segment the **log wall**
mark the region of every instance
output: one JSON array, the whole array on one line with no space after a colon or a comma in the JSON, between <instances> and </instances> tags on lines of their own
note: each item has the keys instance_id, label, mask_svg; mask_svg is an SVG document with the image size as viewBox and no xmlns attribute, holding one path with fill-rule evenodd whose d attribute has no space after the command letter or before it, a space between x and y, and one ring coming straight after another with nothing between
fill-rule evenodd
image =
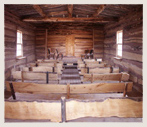
<instances>
[{"instance_id":1,"label":"log wall","mask_svg":"<svg viewBox=\"0 0 147 127\"><path fill-rule=\"evenodd\" d=\"M98 28L100 29L94 29L93 31L93 35L94 49L94 57L97 58L103 58L104 52L104 33L103 28Z\"/></svg>"},{"instance_id":2,"label":"log wall","mask_svg":"<svg viewBox=\"0 0 147 127\"><path fill-rule=\"evenodd\" d=\"M103 30L103 26L86 25L80 24L71 24L73 25L66 23L67 24L59 23L55 23L51 25L51 26L43 28L38 28L36 31L36 58L38 59L45 58L46 39L45 32L47 28L47 48L51 48L52 52L54 52L56 48L60 52L65 56L66 54L66 37L69 35L73 35L74 37L74 45L75 51L74 49L74 54L76 57L80 57L82 56L80 55L85 53L85 50L94 48L94 53L96 54L96 58L97 57L103 58L103 39L104 35Z\"/></svg>"},{"instance_id":3,"label":"log wall","mask_svg":"<svg viewBox=\"0 0 147 127\"><path fill-rule=\"evenodd\" d=\"M105 24L104 30L105 30L104 49L104 60L108 63L115 66L119 66L120 70L128 72L130 75L130 80L134 82L134 88L142 92L143 78L142 73L142 64L143 60L142 57L142 53L143 27L143 20L142 22L143 14L142 9L137 9L139 10L135 10L120 18L119 22L106 25ZM123 30L123 50L122 59L120 60L114 58L116 55L116 32L119 30Z\"/></svg>"},{"instance_id":4,"label":"log wall","mask_svg":"<svg viewBox=\"0 0 147 127\"><path fill-rule=\"evenodd\" d=\"M30 24L22 22L19 18L11 13L5 9L5 22L4 27L5 36L4 34L5 40L4 39L5 55L5 80L6 80L10 77L11 73L11 69L15 66L23 66L31 62L34 62L35 58L35 34L33 29L34 29ZM16 38L17 30L21 30L23 34L23 56L26 57L26 58L18 60L16 58Z\"/></svg>"}]
</instances>

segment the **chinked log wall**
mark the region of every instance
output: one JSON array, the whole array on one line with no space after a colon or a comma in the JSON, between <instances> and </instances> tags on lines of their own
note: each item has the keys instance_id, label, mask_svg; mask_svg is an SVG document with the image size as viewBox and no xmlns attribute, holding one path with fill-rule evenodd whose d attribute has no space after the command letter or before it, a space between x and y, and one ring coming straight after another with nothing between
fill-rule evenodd
<instances>
[{"instance_id":1,"label":"chinked log wall","mask_svg":"<svg viewBox=\"0 0 147 127\"><path fill-rule=\"evenodd\" d=\"M15 66L23 66L28 63L33 62L35 59L35 34L32 26L31 26L27 23L21 22L20 19L11 13L9 11L5 10L5 30L4 28L5 32L5 80L6 80L10 77L11 73L11 69ZM17 30L21 30L23 34L23 56L27 57L26 58L19 60L16 59L16 38Z\"/></svg>"},{"instance_id":2,"label":"chinked log wall","mask_svg":"<svg viewBox=\"0 0 147 127\"><path fill-rule=\"evenodd\" d=\"M104 60L113 65L118 66L119 66L122 71L127 71L130 75L130 80L131 80L135 83L134 88L142 92L142 82L143 84L142 78L143 80L142 73L142 61L143 63L142 56L142 40L143 28L142 30L143 25L142 16L143 16L142 9L139 9L139 10L132 12L131 11L128 15L121 17L118 23L109 24L104 27L105 31L104 50ZM123 49L122 60L119 60L113 58L116 56L116 32L119 30L123 30Z\"/></svg>"},{"instance_id":3,"label":"chinked log wall","mask_svg":"<svg viewBox=\"0 0 147 127\"><path fill-rule=\"evenodd\" d=\"M74 53L76 57L81 57L81 54L84 54L85 50L94 48L95 57L102 58L103 58L103 38L104 40L103 26L84 25L74 24L71 25L59 23L58 24L54 23L54 24L48 27L41 29L43 28L38 28L36 31L36 59L45 58L45 49L47 45L47 48L51 48L51 49L54 53L55 49L58 49L59 52L63 53L64 57L66 54L66 36L71 35L73 35L75 39L74 40L75 51ZM45 43L46 41L46 30L47 32L47 44Z\"/></svg>"}]
</instances>

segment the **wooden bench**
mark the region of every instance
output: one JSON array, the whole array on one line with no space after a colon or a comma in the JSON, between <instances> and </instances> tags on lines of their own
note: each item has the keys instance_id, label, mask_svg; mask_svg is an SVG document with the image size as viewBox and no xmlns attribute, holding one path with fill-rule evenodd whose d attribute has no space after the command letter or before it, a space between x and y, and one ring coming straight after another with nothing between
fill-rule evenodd
<instances>
[{"instance_id":1,"label":"wooden bench","mask_svg":"<svg viewBox=\"0 0 147 127\"><path fill-rule=\"evenodd\" d=\"M93 63L86 63L86 67L89 68L93 68L102 67L106 67L106 64Z\"/></svg>"},{"instance_id":2,"label":"wooden bench","mask_svg":"<svg viewBox=\"0 0 147 127\"><path fill-rule=\"evenodd\" d=\"M94 59L85 59L82 61L87 62L94 62L96 60Z\"/></svg>"},{"instance_id":3,"label":"wooden bench","mask_svg":"<svg viewBox=\"0 0 147 127\"><path fill-rule=\"evenodd\" d=\"M21 80L23 82L25 80L29 81L33 81L37 80L38 81L43 81L47 83L50 81L57 81L59 84L59 81L58 74L56 73L43 72L39 71L40 72L35 71L37 72L33 71L35 72L31 71L12 71L12 75L13 79L17 80Z\"/></svg>"},{"instance_id":4,"label":"wooden bench","mask_svg":"<svg viewBox=\"0 0 147 127\"><path fill-rule=\"evenodd\" d=\"M81 66L80 71L81 69L80 75L84 75L86 73L94 74L98 74L111 73L119 73L119 68L117 67L103 67L99 68L101 67L93 68L82 68Z\"/></svg>"},{"instance_id":5,"label":"wooden bench","mask_svg":"<svg viewBox=\"0 0 147 127\"><path fill-rule=\"evenodd\" d=\"M126 118L142 118L143 116L143 104L142 100L139 100L139 101L127 98L110 98L103 100L93 100L69 99L65 99L65 97L61 97L61 100L57 100L41 101L29 101L18 100L13 101L5 100L5 119L29 120L47 120L53 122L69 122L70 120L74 120L80 118L92 117L96 117L97 119L102 118L110 118L114 116L121 119Z\"/></svg>"},{"instance_id":6,"label":"wooden bench","mask_svg":"<svg viewBox=\"0 0 147 127\"><path fill-rule=\"evenodd\" d=\"M62 70L63 70L62 64L56 64L55 67L45 66L29 67L24 67L23 66L22 71L27 71L40 72L57 72L57 74L62 74Z\"/></svg>"},{"instance_id":7,"label":"wooden bench","mask_svg":"<svg viewBox=\"0 0 147 127\"><path fill-rule=\"evenodd\" d=\"M40 84L24 82L16 82L6 81L6 88L8 91L12 91L11 86L12 84L15 91L15 92L26 93L59 93L66 93L68 99L70 96L70 94L92 94L105 93L124 92L124 96L126 95L126 91L127 92L133 91L132 90L133 83L131 82L112 83L102 83L84 84L78 84L74 85L66 84L68 85L54 84Z\"/></svg>"},{"instance_id":8,"label":"wooden bench","mask_svg":"<svg viewBox=\"0 0 147 127\"><path fill-rule=\"evenodd\" d=\"M64 122L72 120L83 117L95 117L99 118L101 117L105 118L113 116L116 116L120 118L142 118L142 99L138 98L133 98L134 100L125 97L126 92L132 91L132 87L133 83L131 82L123 83L104 83L84 84L74 85L66 84L68 85L48 84L38 84L32 83L16 82L6 81L6 88L7 90L12 92L12 93L14 97L17 92L24 94L22 93L31 93L31 95L40 93L45 94L54 93L56 97L56 93L63 93L67 94L59 100L41 100L27 101L22 99L18 101L17 97L13 100L5 100L5 118L8 119L13 119L24 120L28 119L37 120L49 120L52 122ZM113 93L115 92L124 92L124 97L114 97L109 98L109 97L102 99L96 99L97 97L93 99L80 99L72 98L72 96L76 94L78 98L81 94L87 94L87 97L92 94L95 93Z\"/></svg>"},{"instance_id":9,"label":"wooden bench","mask_svg":"<svg viewBox=\"0 0 147 127\"><path fill-rule=\"evenodd\" d=\"M83 81L81 82L85 82L90 81L92 83L96 81L117 81L121 82L122 81L127 82L129 79L129 74L124 72L120 73L116 73L102 74L84 74L83 77Z\"/></svg>"},{"instance_id":10,"label":"wooden bench","mask_svg":"<svg viewBox=\"0 0 147 127\"><path fill-rule=\"evenodd\" d=\"M55 65L54 61L53 63L51 62L52 63L43 62L41 63L37 63L37 66L45 66L54 67Z\"/></svg>"},{"instance_id":11,"label":"wooden bench","mask_svg":"<svg viewBox=\"0 0 147 127\"><path fill-rule=\"evenodd\" d=\"M101 68L89 68L89 73L95 73L99 74L108 73L119 73L119 68L117 67L103 67Z\"/></svg>"}]
</instances>

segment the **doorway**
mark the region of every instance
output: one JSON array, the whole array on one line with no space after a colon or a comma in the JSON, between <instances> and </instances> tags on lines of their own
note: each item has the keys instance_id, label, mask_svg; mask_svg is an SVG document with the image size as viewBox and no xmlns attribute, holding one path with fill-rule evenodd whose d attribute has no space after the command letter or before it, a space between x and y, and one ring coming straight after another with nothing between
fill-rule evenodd
<instances>
[{"instance_id":1,"label":"doorway","mask_svg":"<svg viewBox=\"0 0 147 127\"><path fill-rule=\"evenodd\" d=\"M74 46L74 42L75 38L74 35L67 35L66 38L66 56L74 56L75 49Z\"/></svg>"}]
</instances>

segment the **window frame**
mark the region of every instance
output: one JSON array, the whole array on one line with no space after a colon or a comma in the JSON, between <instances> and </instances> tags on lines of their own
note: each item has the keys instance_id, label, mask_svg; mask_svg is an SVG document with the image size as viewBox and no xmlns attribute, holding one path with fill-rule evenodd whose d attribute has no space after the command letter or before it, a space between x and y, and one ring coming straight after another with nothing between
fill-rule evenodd
<instances>
[{"instance_id":1,"label":"window frame","mask_svg":"<svg viewBox=\"0 0 147 127\"><path fill-rule=\"evenodd\" d=\"M16 58L20 58L23 57L23 34L21 30L17 30L16 36ZM17 48L18 45L22 46L21 47L21 55L17 56L18 49ZM21 34L20 40L21 38L20 42L22 43L18 43L17 40L18 42L18 36L17 35L18 33L22 33Z\"/></svg>"},{"instance_id":2,"label":"window frame","mask_svg":"<svg viewBox=\"0 0 147 127\"><path fill-rule=\"evenodd\" d=\"M122 58L123 52L123 30L120 30L116 32L116 57L118 58ZM122 43L118 43L118 34L121 33L122 33ZM122 56L118 55L118 49L119 51L118 47L119 45L122 46L122 55L120 55Z\"/></svg>"}]
</instances>

